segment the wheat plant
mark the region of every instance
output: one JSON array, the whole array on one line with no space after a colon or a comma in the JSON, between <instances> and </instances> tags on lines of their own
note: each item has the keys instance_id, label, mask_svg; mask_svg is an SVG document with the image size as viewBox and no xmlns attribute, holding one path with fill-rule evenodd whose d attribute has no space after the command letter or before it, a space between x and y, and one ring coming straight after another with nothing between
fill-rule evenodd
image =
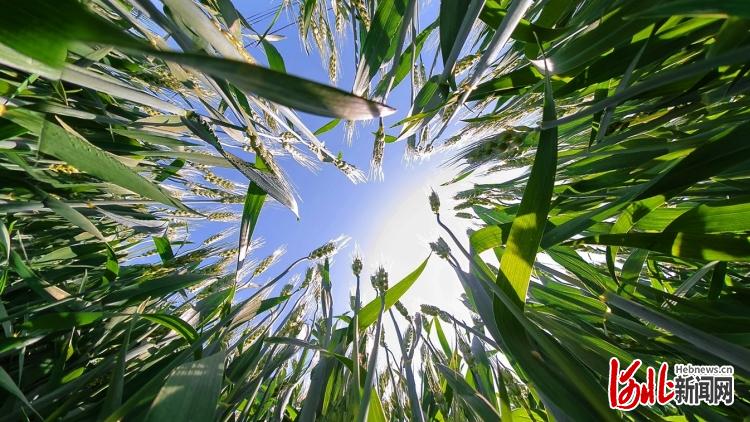
<instances>
[{"instance_id":1,"label":"wheat plant","mask_svg":"<svg viewBox=\"0 0 750 422\"><path fill-rule=\"evenodd\" d=\"M748 288L750 253L750 76L750 3L742 1L647 0L330 0L280 1L269 13L273 21L266 29L241 14L230 0L4 0L0 2L0 314L0 420L457 421L746 420L750 412L750 358ZM351 135L358 120L375 120L371 177L383 178L382 161L394 143L405 142L407 158L446 157L457 173L451 181L437 180L428 204L444 236L431 243L432 252L408 274L393 274L383 267L364 273L368 256L352 258L350 280L332 280L331 261L348 239L310 239L322 245L277 271L283 247L264 258L255 253L263 241L254 233L264 206L273 201L298 214L298 197L278 157L288 156L308 170L331 165L356 184L366 176L318 138L341 123ZM734 366L734 404L717 406L655 405L624 413L607 406L608 362L613 357L657 367L661 362ZM401 302L431 261L446 260L465 293L459 298L473 318L465 321L432 305L410 310ZM305 52L318 54L332 84L345 72L354 76L353 86L342 89L287 74L274 27L284 15L295 25ZM198 220L228 228L195 243L189 228ZM442 185L464 183L454 210L441 205ZM334 119L317 131L310 130L296 110ZM449 212L466 218L466 234L440 220ZM386 104L398 89L411 105L398 113ZM335 282L355 284L352 298L332 297ZM343 48L354 51L354 65L341 61Z\"/></svg>"}]
</instances>

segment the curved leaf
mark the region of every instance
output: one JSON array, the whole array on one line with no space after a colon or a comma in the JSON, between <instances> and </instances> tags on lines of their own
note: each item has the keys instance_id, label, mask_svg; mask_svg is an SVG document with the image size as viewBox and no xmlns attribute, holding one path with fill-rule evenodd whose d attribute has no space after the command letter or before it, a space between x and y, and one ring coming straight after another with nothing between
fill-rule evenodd
<instances>
[{"instance_id":1,"label":"curved leaf","mask_svg":"<svg viewBox=\"0 0 750 422\"><path fill-rule=\"evenodd\" d=\"M111 154L95 146L81 137L72 135L61 127L49 121L44 121L40 135L39 151L64 161L81 171L88 173L101 179L123 187L135 193L173 207L186 211L191 210L179 201L169 196L163 189L132 170L117 159Z\"/></svg>"}]
</instances>

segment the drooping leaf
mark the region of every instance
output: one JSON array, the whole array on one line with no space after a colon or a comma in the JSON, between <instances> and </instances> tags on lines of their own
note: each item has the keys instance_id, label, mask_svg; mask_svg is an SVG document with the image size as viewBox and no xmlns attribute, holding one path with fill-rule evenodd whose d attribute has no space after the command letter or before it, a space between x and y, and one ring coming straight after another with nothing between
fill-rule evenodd
<instances>
[{"instance_id":1,"label":"drooping leaf","mask_svg":"<svg viewBox=\"0 0 750 422\"><path fill-rule=\"evenodd\" d=\"M198 339L199 335L193 327L192 327L180 318L176 316L167 314L140 314L139 316L145 319L158 324L173 331L178 334L190 343L191 343Z\"/></svg>"},{"instance_id":2,"label":"drooping leaf","mask_svg":"<svg viewBox=\"0 0 750 422\"><path fill-rule=\"evenodd\" d=\"M202 120L191 113L184 123L196 134L217 149L221 155L246 177L260 189L287 207L297 216L299 215L298 206L291 187L282 172L276 174L266 171L266 166L259 161L255 164L248 163L238 156L228 151L224 148L216 135L204 125Z\"/></svg>"},{"instance_id":3,"label":"drooping leaf","mask_svg":"<svg viewBox=\"0 0 750 422\"><path fill-rule=\"evenodd\" d=\"M161 52L149 52L157 57L183 65L197 68L213 76L226 79L248 94L255 94L277 103L302 111L318 115L353 120L362 120L388 116L396 111L392 108L351 94L335 88L280 72L245 63L198 55Z\"/></svg>"},{"instance_id":4,"label":"drooping leaf","mask_svg":"<svg viewBox=\"0 0 750 422\"><path fill-rule=\"evenodd\" d=\"M40 152L53 156L68 163L79 170L100 178L125 188L143 196L173 207L186 211L191 211L179 201L169 196L163 189L132 170L118 160L109 153L97 147L80 137L71 134L61 127L49 121L44 121L40 135L40 143L39 148Z\"/></svg>"},{"instance_id":5,"label":"drooping leaf","mask_svg":"<svg viewBox=\"0 0 750 422\"><path fill-rule=\"evenodd\" d=\"M77 2L70 0L51 2L35 0L21 5L12 2L13 8L6 11L6 16L27 16L38 24L2 26L4 30L0 32L6 43L21 53L56 67L62 66L67 48L72 42L92 42L103 43L134 50L142 54L152 55L171 62L195 68L215 77L226 79L245 92L255 94L284 105L315 114L352 120L366 119L385 116L394 112L390 107L361 98L338 89L283 73L235 60L195 54L176 53L156 50L116 29L101 19L88 12ZM9 21L17 22L15 18Z\"/></svg>"},{"instance_id":6,"label":"drooping leaf","mask_svg":"<svg viewBox=\"0 0 750 422\"><path fill-rule=\"evenodd\" d=\"M100 240L105 241L104 237L94 224L82 214L67 204L60 200L48 195L42 202L56 213L67 220L74 225L91 234Z\"/></svg>"}]
</instances>

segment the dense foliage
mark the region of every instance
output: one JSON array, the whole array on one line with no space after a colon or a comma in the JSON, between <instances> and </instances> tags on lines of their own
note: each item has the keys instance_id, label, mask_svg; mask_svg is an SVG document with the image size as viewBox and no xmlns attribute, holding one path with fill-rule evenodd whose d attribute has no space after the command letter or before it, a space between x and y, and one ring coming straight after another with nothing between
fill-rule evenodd
<instances>
[{"instance_id":1,"label":"dense foliage","mask_svg":"<svg viewBox=\"0 0 750 422\"><path fill-rule=\"evenodd\" d=\"M740 1L646 0L440 0L435 22L422 22L426 5L416 0L283 0L273 14L292 12L304 47L317 50L334 85L343 69L338 49L348 41L357 56L351 93L287 74L271 28L257 28L227 0L9 0L0 2L0 385L0 420L427 420L450 421L475 420L741 420L750 414L749 266L750 256L750 76L750 3ZM378 118L370 175L378 178L387 144L404 141L410 157L452 150L461 172L451 182L496 179L459 193L457 210L440 208L440 188L427 200L446 236L431 244L434 253L398 282L383 269L363 275L362 257L351 263L357 288L347 313L335 315L329 263L342 241L330 241L259 285L278 253L254 261L254 230L265 202L275 201L297 213L297 198L277 157L287 155L303 166L333 165L354 182L364 181L364 173L327 149L317 136L337 125ZM735 366L735 401L733 406L653 406L626 413L610 410L606 400L609 358L658 363L729 364ZM399 302L432 259L445 259L454 269L473 319L465 322L430 305L412 313ZM236 231L219 231L198 245L188 242L191 221L236 221ZM386 125L383 118L395 111L383 104L400 84L409 85L412 107ZM468 240L439 220L451 211L471 222ZM313 134L292 109L334 118ZM371 281L377 296L362 298L360 284ZM385 329L396 330L396 344L385 343ZM234 169L237 178L219 177L217 169ZM296 277L295 267L310 264Z\"/></svg>"}]
</instances>

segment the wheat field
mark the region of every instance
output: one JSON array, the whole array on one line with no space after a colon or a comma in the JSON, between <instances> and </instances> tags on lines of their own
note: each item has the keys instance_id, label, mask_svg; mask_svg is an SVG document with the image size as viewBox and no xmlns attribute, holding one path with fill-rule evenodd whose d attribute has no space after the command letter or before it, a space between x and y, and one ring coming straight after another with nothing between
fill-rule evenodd
<instances>
[{"instance_id":1,"label":"wheat field","mask_svg":"<svg viewBox=\"0 0 750 422\"><path fill-rule=\"evenodd\" d=\"M280 0L270 7L228 0L1 0L0 12L0 421L445 421L747 421L750 416L750 4L745 0ZM399 275L366 256L340 254L349 239L305 239L321 246L283 261L281 244L265 256L256 230L270 205L298 216L305 205L296 190L290 168L331 169L355 184L382 180L384 158L400 147L412 163L431 157L451 164L452 180L437 180L422 207L431 210L442 236L430 243L431 255ZM645 364L634 375L641 380L660 364L731 365L734 369L732 403L659 402L627 410L612 408L611 359ZM428 303L411 310L402 303L427 267L441 260L455 272L451 277L470 318L462 318ZM278 46L281 25L294 27L299 54L326 73L326 83L289 73ZM336 130L371 146L372 155L346 158L323 141ZM356 285L350 297L334 294L333 285ZM324 116L328 124L310 129L308 115ZM216 229L199 239L191 230L199 224ZM346 281L333 278L333 266L346 267ZM466 227L450 227L447 215L463 218ZM458 184L469 187L445 197Z\"/></svg>"}]
</instances>

